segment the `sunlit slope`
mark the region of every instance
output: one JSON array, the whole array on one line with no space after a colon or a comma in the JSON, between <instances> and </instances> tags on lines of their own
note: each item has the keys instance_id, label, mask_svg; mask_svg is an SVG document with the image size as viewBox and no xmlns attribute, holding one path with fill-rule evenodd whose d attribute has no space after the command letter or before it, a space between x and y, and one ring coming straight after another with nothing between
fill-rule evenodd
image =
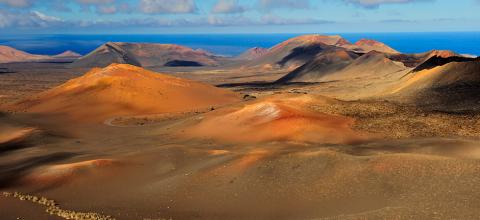
<instances>
[{"instance_id":1,"label":"sunlit slope","mask_svg":"<svg viewBox=\"0 0 480 220\"><path fill-rule=\"evenodd\" d=\"M35 113L58 114L65 114L75 119L87 121L98 121L114 116L159 113L193 111L214 106L223 105L237 101L238 97L235 93L209 85L153 72L132 65L118 64L114 64L102 69L94 69L79 78L73 79L62 85L17 103L15 107L20 110Z\"/></svg>"},{"instance_id":2,"label":"sunlit slope","mask_svg":"<svg viewBox=\"0 0 480 220\"><path fill-rule=\"evenodd\" d=\"M157 44L109 42L101 46L92 52L74 62L71 66L76 67L88 68L93 67L105 67L113 63L129 64L137 66L147 67L150 66L169 66L180 63L187 63L184 65L207 66L212 66L218 64L215 56L202 50L194 50L190 48L171 44Z\"/></svg>"}]
</instances>

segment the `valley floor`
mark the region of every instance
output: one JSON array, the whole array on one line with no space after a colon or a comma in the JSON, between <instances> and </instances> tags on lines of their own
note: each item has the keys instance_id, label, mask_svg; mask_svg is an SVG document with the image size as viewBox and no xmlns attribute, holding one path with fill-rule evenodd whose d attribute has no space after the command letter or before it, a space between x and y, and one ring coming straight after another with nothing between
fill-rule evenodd
<instances>
[{"instance_id":1,"label":"valley floor","mask_svg":"<svg viewBox=\"0 0 480 220\"><path fill-rule=\"evenodd\" d=\"M459 113L399 104L382 100L360 100L350 97L333 102L308 105L309 111L354 119L353 131L369 135L366 141L333 144L289 141L251 142L229 142L206 138L195 138L184 134L188 132L186 128L215 113L217 109L165 116L144 116L133 118L113 119L105 124L79 124L52 118L19 112L0 114L0 167L0 191L14 192L52 199L63 209L81 213L93 213L118 219L476 219L480 214L480 112ZM244 73L246 78L228 78L236 74L224 74L219 78L213 77L214 73L203 70L178 72L173 74L180 76L219 85L250 96L242 102L248 104L271 94L290 96L309 94L330 95L342 87L338 84L293 84L278 86L267 83L279 78L283 73L266 74L257 78L252 73ZM0 103L11 102L60 84L80 74L84 71L67 69L58 64L33 64L35 68L10 63L8 68L16 71L0 75ZM45 205L0 195L1 219L61 219L45 212Z\"/></svg>"}]
</instances>

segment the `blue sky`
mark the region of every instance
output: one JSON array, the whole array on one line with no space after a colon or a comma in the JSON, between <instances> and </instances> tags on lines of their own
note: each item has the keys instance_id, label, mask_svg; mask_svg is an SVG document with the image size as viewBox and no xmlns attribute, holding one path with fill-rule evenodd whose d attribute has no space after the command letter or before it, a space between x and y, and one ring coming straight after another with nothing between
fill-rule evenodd
<instances>
[{"instance_id":1,"label":"blue sky","mask_svg":"<svg viewBox=\"0 0 480 220\"><path fill-rule=\"evenodd\" d=\"M480 31L480 0L313 0L0 0L0 33L31 33L48 34L52 33L113 34L187 33L312 33L383 32L424 32L447 31Z\"/></svg>"}]
</instances>

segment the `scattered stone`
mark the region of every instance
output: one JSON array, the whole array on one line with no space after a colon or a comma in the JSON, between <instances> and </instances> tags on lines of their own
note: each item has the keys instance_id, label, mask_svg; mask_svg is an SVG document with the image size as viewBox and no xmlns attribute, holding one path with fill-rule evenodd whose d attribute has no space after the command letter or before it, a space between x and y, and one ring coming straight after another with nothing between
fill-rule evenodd
<instances>
[{"instance_id":1,"label":"scattered stone","mask_svg":"<svg viewBox=\"0 0 480 220\"><path fill-rule=\"evenodd\" d=\"M12 193L8 192L2 192L2 197L7 197L16 198L22 201L29 201L33 203L41 205L46 207L45 211L51 215L55 215L62 218L72 220L115 220L115 218L108 216L102 215L97 213L89 212L85 213L62 209L54 200L51 200L44 197L39 197L30 195L26 195L16 192ZM16 218L19 219L21 218Z\"/></svg>"}]
</instances>

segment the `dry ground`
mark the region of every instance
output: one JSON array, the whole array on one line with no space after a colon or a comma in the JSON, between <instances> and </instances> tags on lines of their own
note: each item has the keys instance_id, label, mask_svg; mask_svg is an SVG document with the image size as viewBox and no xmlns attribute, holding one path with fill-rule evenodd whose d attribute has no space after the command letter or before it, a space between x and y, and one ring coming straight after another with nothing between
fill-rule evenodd
<instances>
[{"instance_id":1,"label":"dry ground","mask_svg":"<svg viewBox=\"0 0 480 220\"><path fill-rule=\"evenodd\" d=\"M330 144L281 141L235 144L207 138L188 138L182 135L188 126L198 123L205 116L202 112L158 117L124 118L112 121L114 126L100 124L86 125L26 114L0 115L0 123L10 128L36 128L36 132L15 140L0 142L0 190L42 196L56 201L63 209L79 212L92 212L112 216L118 219L422 219L477 219L480 214L480 193L477 188L480 183L480 168L479 115L475 113L464 114L423 110L419 108L381 101L342 101L331 104L312 104L309 109L317 112L347 116L355 119L354 130L371 133L372 137L369 141L355 144ZM21 97L60 84L78 73L48 66L14 74L0 74L0 94L4 96L3 101L17 100ZM1 219L56 219L45 214L44 207L0 196ZM260 97L279 92L322 93L321 83L316 85L260 86L234 87L231 89ZM185 72L184 77L202 79L202 73ZM84 161L116 161L100 165ZM209 75L204 81L211 80Z\"/></svg>"}]
</instances>

